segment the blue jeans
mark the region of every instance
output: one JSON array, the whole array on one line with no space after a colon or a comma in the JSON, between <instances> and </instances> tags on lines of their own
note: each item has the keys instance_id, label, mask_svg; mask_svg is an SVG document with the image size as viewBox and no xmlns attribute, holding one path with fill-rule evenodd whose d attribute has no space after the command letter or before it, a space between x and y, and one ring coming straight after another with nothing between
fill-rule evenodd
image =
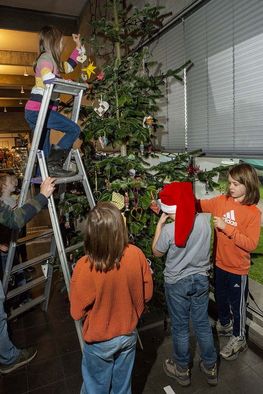
<instances>
[{"instance_id":1,"label":"blue jeans","mask_svg":"<svg viewBox=\"0 0 263 394\"><path fill-rule=\"evenodd\" d=\"M82 364L82 368L83 384L81 390L81 394L131 394L131 379L135 356L137 336L137 332L133 332L129 335L119 336L107 341L86 344L84 344Z\"/></svg>"},{"instance_id":2,"label":"blue jeans","mask_svg":"<svg viewBox=\"0 0 263 394\"><path fill-rule=\"evenodd\" d=\"M217 359L217 355L215 350L212 332L208 317L209 286L208 277L204 275L194 274L186 277L178 281L174 284L169 284L165 283L165 292L168 309L171 321L172 329L174 360L177 364L183 368L189 367L190 360L190 355L189 336L190 332L189 323L191 318L193 327L196 335L199 346L202 359L206 367L213 366Z\"/></svg>"},{"instance_id":3,"label":"blue jeans","mask_svg":"<svg viewBox=\"0 0 263 394\"><path fill-rule=\"evenodd\" d=\"M215 272L215 294L218 313L218 318L221 324L224 325L228 324L233 316L233 335L238 336L245 337L246 311L246 305L248 293L248 275L240 275L228 272L216 267Z\"/></svg>"},{"instance_id":4,"label":"blue jeans","mask_svg":"<svg viewBox=\"0 0 263 394\"><path fill-rule=\"evenodd\" d=\"M3 364L12 364L18 357L20 353L20 349L19 351L10 340L8 335L7 326L6 314L4 310L4 305L5 297L2 285L2 283L0 280L0 363Z\"/></svg>"},{"instance_id":5,"label":"blue jeans","mask_svg":"<svg viewBox=\"0 0 263 394\"><path fill-rule=\"evenodd\" d=\"M43 150L45 157L48 157L50 150L50 129L58 130L66 134L61 138L58 144L62 149L70 149L75 141L78 137L80 133L80 128L75 122L68 118L58 112L52 110L48 110L44 125L42 132L40 141L39 145L39 149ZM36 125L39 112L37 111L25 110L25 118L33 133Z\"/></svg>"}]
</instances>

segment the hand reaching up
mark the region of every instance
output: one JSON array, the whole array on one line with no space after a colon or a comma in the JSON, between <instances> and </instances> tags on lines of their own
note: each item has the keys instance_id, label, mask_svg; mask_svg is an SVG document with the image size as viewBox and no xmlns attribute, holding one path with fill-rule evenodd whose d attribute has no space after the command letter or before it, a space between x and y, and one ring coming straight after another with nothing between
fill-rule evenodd
<instances>
[{"instance_id":1,"label":"hand reaching up","mask_svg":"<svg viewBox=\"0 0 263 394\"><path fill-rule=\"evenodd\" d=\"M72 34L73 41L76 43L76 47L79 49L81 46L80 34Z\"/></svg>"}]
</instances>

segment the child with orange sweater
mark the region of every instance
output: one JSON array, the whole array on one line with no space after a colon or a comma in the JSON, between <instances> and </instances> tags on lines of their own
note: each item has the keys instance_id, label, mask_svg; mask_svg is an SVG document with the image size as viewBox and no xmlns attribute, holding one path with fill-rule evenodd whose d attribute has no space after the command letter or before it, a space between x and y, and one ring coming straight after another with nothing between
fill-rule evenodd
<instances>
[{"instance_id":1,"label":"child with orange sweater","mask_svg":"<svg viewBox=\"0 0 263 394\"><path fill-rule=\"evenodd\" d=\"M85 246L86 254L77 263L72 276L70 291L71 317L76 320L83 319L83 337L85 342L83 351L82 368L83 384L80 394L106 394L110 393L127 394L131 393L131 377L135 356L137 335L136 328L139 319L144 309L145 302L149 301L152 296L153 286L150 268L142 251L134 245L128 244L128 235L123 218L119 210L112 202L101 202L88 213L85 233Z\"/></svg>"},{"instance_id":2,"label":"child with orange sweater","mask_svg":"<svg viewBox=\"0 0 263 394\"><path fill-rule=\"evenodd\" d=\"M231 336L228 343L224 346L220 353L223 358L227 360L232 360L237 358L239 353L247 349L245 333L246 313L246 303L248 291L248 274L250 266L250 254L257 246L260 234L261 214L260 210L256 206L260 198L259 189L259 182L257 174L253 167L245 163L233 166L229 171L228 178L228 187L227 194L210 199L203 200L199 200L197 204L199 211L212 213L214 217L215 235L215 292L218 311L218 321L216 326L219 335Z\"/></svg>"}]
</instances>

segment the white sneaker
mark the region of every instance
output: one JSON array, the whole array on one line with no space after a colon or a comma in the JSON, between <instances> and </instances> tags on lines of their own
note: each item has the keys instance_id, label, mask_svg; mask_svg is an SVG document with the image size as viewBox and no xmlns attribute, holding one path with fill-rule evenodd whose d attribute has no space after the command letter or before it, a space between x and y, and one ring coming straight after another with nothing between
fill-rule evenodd
<instances>
[{"instance_id":1,"label":"white sneaker","mask_svg":"<svg viewBox=\"0 0 263 394\"><path fill-rule=\"evenodd\" d=\"M223 326L219 320L216 322L216 329L219 337L220 336L232 336L233 332L233 324L231 320L228 324L224 325Z\"/></svg>"},{"instance_id":2,"label":"white sneaker","mask_svg":"<svg viewBox=\"0 0 263 394\"><path fill-rule=\"evenodd\" d=\"M224 359L229 360L235 360L238 356L239 353L246 350L247 346L246 339L242 337L238 337L232 336L229 340L227 344L224 346L220 352L220 354Z\"/></svg>"}]
</instances>

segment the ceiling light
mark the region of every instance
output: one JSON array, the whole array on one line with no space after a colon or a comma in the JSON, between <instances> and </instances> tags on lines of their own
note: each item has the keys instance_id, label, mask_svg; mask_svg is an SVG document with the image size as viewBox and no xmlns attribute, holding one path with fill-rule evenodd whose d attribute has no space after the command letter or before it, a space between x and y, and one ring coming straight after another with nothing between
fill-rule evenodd
<instances>
[{"instance_id":1,"label":"ceiling light","mask_svg":"<svg viewBox=\"0 0 263 394\"><path fill-rule=\"evenodd\" d=\"M7 112L7 108L5 106L4 108L4 112L6 113Z\"/></svg>"},{"instance_id":2,"label":"ceiling light","mask_svg":"<svg viewBox=\"0 0 263 394\"><path fill-rule=\"evenodd\" d=\"M26 77L30 76L29 75L27 72L27 67L25 67L25 70L23 75Z\"/></svg>"},{"instance_id":3,"label":"ceiling light","mask_svg":"<svg viewBox=\"0 0 263 394\"><path fill-rule=\"evenodd\" d=\"M21 92L19 93L24 94L25 93L22 85L21 88Z\"/></svg>"}]
</instances>

